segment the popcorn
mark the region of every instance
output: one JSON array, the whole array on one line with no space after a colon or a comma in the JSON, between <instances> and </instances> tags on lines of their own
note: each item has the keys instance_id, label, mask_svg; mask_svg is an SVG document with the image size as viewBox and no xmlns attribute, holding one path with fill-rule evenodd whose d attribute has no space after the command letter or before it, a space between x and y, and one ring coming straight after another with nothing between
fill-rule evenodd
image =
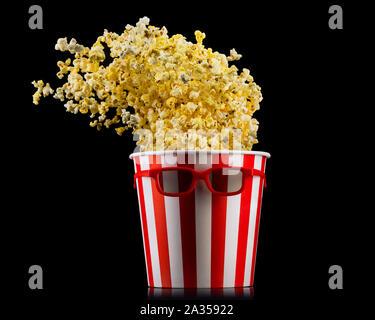
<instances>
[{"instance_id":1,"label":"popcorn","mask_svg":"<svg viewBox=\"0 0 375 320\"><path fill-rule=\"evenodd\" d=\"M48 82L42 90L43 96L44 97L45 97L49 95L54 93L54 90L51 88L49 83Z\"/></svg>"},{"instance_id":2,"label":"popcorn","mask_svg":"<svg viewBox=\"0 0 375 320\"><path fill-rule=\"evenodd\" d=\"M187 84L190 80L189 76L184 72L181 72L178 77L178 79L184 83L185 84Z\"/></svg>"},{"instance_id":3,"label":"popcorn","mask_svg":"<svg viewBox=\"0 0 375 320\"><path fill-rule=\"evenodd\" d=\"M83 46L78 44L76 40L77 39L72 38L70 42L68 44L67 39L66 37L64 38L59 38L55 46L55 50L64 51L68 51L73 54L76 53L78 53L84 50L86 48Z\"/></svg>"},{"instance_id":4,"label":"popcorn","mask_svg":"<svg viewBox=\"0 0 375 320\"><path fill-rule=\"evenodd\" d=\"M38 104L39 104L40 99L42 96L45 97L53 93L54 91L50 86L50 85L48 82L45 86L44 84L45 83L41 80L37 81L32 81L33 86L36 88L37 88L37 90L33 95L33 103L37 105Z\"/></svg>"},{"instance_id":5,"label":"popcorn","mask_svg":"<svg viewBox=\"0 0 375 320\"><path fill-rule=\"evenodd\" d=\"M64 101L65 100L64 93L64 92L62 88L58 88L57 87L56 92L53 97L53 98L58 99L61 101Z\"/></svg>"},{"instance_id":6,"label":"popcorn","mask_svg":"<svg viewBox=\"0 0 375 320\"><path fill-rule=\"evenodd\" d=\"M198 106L195 104L191 102L188 102L186 106L187 109L190 114L191 114L196 110Z\"/></svg>"},{"instance_id":7,"label":"popcorn","mask_svg":"<svg viewBox=\"0 0 375 320\"><path fill-rule=\"evenodd\" d=\"M233 50L230 50L230 56L228 57L227 58L228 61L230 61L241 60L239 59L243 56L242 55L237 53L235 49L231 49Z\"/></svg>"},{"instance_id":8,"label":"popcorn","mask_svg":"<svg viewBox=\"0 0 375 320\"><path fill-rule=\"evenodd\" d=\"M198 44L202 44L203 39L206 37L205 33L203 33L197 30L198 31L195 31L196 40Z\"/></svg>"},{"instance_id":9,"label":"popcorn","mask_svg":"<svg viewBox=\"0 0 375 320\"><path fill-rule=\"evenodd\" d=\"M189 95L189 99L197 99L199 96L199 92L195 91L191 91Z\"/></svg>"},{"instance_id":10,"label":"popcorn","mask_svg":"<svg viewBox=\"0 0 375 320\"><path fill-rule=\"evenodd\" d=\"M55 93L48 83L45 86L42 80L31 82L37 90L33 96L33 103L38 104L41 97L45 97L54 93L53 97L63 102L67 112L89 114L92 119L90 126L98 129L114 127L118 135L122 135L124 131L131 129L134 134L138 133L140 138L137 144L141 146L141 151L154 150L218 148L225 149L236 147L231 139L237 130L241 130L241 149L250 150L257 140L258 121L252 117L262 99L260 87L255 84L249 70L245 68L241 72L233 65L229 66L228 62L239 60L242 56L232 49L228 57L203 46L203 41L207 35L199 31L195 31L196 43L189 42L180 33L169 37L166 27L159 28L149 25L150 21L147 17L142 17L135 26L127 25L122 35L105 31L90 48L81 45L73 38L68 42L67 38L59 38L54 48L59 51L68 51L75 57L56 63L59 69L57 77L66 81L61 87L56 88ZM107 58L104 49L106 45L111 53ZM233 132L219 137L219 132L229 131ZM105 59L110 60L105 67L102 63Z\"/></svg>"},{"instance_id":11,"label":"popcorn","mask_svg":"<svg viewBox=\"0 0 375 320\"><path fill-rule=\"evenodd\" d=\"M70 112L76 114L78 113L79 109L78 105L76 104L71 100L68 101L68 102L64 104L64 108L65 107L67 112Z\"/></svg>"},{"instance_id":12,"label":"popcorn","mask_svg":"<svg viewBox=\"0 0 375 320\"><path fill-rule=\"evenodd\" d=\"M59 38L57 41L57 42L55 46L55 50L66 51L68 50L68 44L66 36L65 38Z\"/></svg>"}]
</instances>

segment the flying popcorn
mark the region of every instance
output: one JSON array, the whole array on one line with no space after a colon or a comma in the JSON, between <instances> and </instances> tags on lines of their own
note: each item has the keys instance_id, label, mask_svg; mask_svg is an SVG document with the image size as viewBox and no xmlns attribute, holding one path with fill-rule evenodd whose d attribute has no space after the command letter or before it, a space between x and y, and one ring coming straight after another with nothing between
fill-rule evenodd
<instances>
[{"instance_id":1,"label":"flying popcorn","mask_svg":"<svg viewBox=\"0 0 375 320\"><path fill-rule=\"evenodd\" d=\"M120 35L106 30L90 48L79 44L75 39L59 38L54 48L59 51L67 51L75 57L57 63L59 70L56 77L66 80L64 84L54 90L41 80L31 82L37 90L33 96L33 103L38 104L41 97L50 95L64 103L67 112L89 114L91 119L90 126L100 129L113 127L119 136L130 129L134 135L139 130L148 130L153 139L142 138L137 143L142 151L186 149L234 149L233 133L217 139L218 133L227 132L240 132L240 149L249 151L257 141L258 122L252 115L258 109L262 97L259 86L255 84L249 70L245 68L241 72L233 65L229 66L228 62L241 59L241 55L232 49L229 56L215 52L210 48L205 48L202 42L206 35L199 31L195 31L196 43L189 42L180 33L169 37L165 27L159 28L149 25L149 20L146 16L137 22L136 26L126 25L124 32ZM156 138L164 136L164 144L156 144ZM109 48L109 57L104 53L105 47ZM175 134L165 134L169 130L174 130ZM156 124L163 120L163 126Z\"/></svg>"}]
</instances>

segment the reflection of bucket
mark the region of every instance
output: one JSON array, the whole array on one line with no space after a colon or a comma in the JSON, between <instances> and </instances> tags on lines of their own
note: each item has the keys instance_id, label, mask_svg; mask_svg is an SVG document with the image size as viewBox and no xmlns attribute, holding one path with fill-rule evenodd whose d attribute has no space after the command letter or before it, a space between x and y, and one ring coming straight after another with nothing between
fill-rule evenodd
<instances>
[{"instance_id":1,"label":"reflection of bucket","mask_svg":"<svg viewBox=\"0 0 375 320\"><path fill-rule=\"evenodd\" d=\"M239 194L230 196L213 195L203 180L198 180L195 190L189 194L177 197L165 196L158 192L156 179L149 177L136 178L148 280L149 287L179 288L212 288L253 286L255 261L264 177L253 174L249 179L245 189ZM129 157L134 160L136 173L151 169L169 167L186 167L201 171L216 167L229 166L256 169L264 173L266 159L271 155L263 152L238 151L161 151L155 152L134 153ZM182 185L177 177L162 181L168 187L176 189L176 185ZM229 174L225 183L230 186L233 178Z\"/></svg>"},{"instance_id":2,"label":"reflection of bucket","mask_svg":"<svg viewBox=\"0 0 375 320\"><path fill-rule=\"evenodd\" d=\"M253 298L254 294L254 287L241 287L219 288L159 288L149 287L148 290L148 298L157 300L170 299L176 298L181 299L181 298L190 300L192 298L200 300L204 298L227 299L235 298L237 299L242 298L245 300L249 300Z\"/></svg>"}]
</instances>

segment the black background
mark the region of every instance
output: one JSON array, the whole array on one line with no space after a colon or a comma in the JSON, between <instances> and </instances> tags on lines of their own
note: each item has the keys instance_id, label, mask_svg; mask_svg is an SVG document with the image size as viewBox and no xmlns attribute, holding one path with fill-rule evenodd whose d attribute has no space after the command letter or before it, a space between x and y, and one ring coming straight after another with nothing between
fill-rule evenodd
<instances>
[{"instance_id":1,"label":"black background","mask_svg":"<svg viewBox=\"0 0 375 320\"><path fill-rule=\"evenodd\" d=\"M175 306L186 303L206 303L207 297L196 297L193 302L176 300L150 301L148 297L137 196L132 187L133 165L128 158L135 145L130 134L120 137L112 130L97 131L89 126L88 116L66 113L61 103L53 99L44 99L38 107L32 104L32 80L43 79L54 87L60 83L55 76L57 60L65 60L69 54L54 51L54 45L59 37L77 38L78 42L90 46L105 29L121 34L127 23L134 25L140 17L149 16L152 25L167 27L169 34L181 33L190 41L194 41L194 31L198 29L206 33L205 45L225 54L234 47L244 57L235 65L249 68L257 84L261 86L264 99L255 116L260 122L259 141L254 150L270 152L272 157L267 164L267 187L263 199L253 299L227 299L235 306L233 318L243 319L253 315L260 317L276 311L279 315L296 316L347 313L353 306L354 297L361 294L356 284L367 281L360 271L367 266L359 261L366 250L359 227L362 222L364 187L360 179L365 171L365 155L361 149L359 101L364 85L362 63L366 64L363 46L369 40L363 6L341 1L336 3L239 1L233 2L182 2L106 1L99 3L84 1L77 2L24 1L6 11L13 17L11 28L4 29L3 50L7 55L3 68L7 102L3 104L3 149L4 215L6 219L3 242L7 257L4 261L12 297L16 303L15 311L27 311L30 318L53 318L61 314L90 316L102 314L111 319L119 316L140 319L139 308L147 304ZM341 4L344 11L344 30L330 30L328 26L328 7L333 4ZM328 267L335 264L342 266L344 273L344 290L330 290L328 286ZM44 273L44 290L28 289L28 268L34 264L42 265ZM28 7L33 4L42 5L44 17L43 30L30 30L28 26ZM212 298L210 304L226 302Z\"/></svg>"}]
</instances>

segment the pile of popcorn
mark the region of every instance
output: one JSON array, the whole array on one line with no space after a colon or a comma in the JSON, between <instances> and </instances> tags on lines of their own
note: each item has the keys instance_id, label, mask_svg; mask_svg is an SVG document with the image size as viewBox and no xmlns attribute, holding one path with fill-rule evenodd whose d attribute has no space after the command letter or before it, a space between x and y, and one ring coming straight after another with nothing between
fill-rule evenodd
<instances>
[{"instance_id":1,"label":"pile of popcorn","mask_svg":"<svg viewBox=\"0 0 375 320\"><path fill-rule=\"evenodd\" d=\"M195 149L234 149L235 135L240 142L239 149L250 150L257 140L258 121L251 116L258 108L262 97L259 86L255 84L249 70L244 68L240 74L234 65L229 66L228 62L240 59L241 55L233 48L228 57L202 45L205 34L199 31L195 31L196 43L189 42L179 33L169 38L166 27L160 28L149 25L149 19L145 17L139 20L135 26L127 25L124 32L120 35L106 30L90 48L79 44L75 39L60 38L55 46L55 50L68 51L74 55L74 60L59 61L57 77L61 79L67 76L67 81L55 91L41 80L31 82L37 90L33 96L33 103L38 104L41 97L51 95L63 102L67 112L89 114L92 119L89 125L98 129L113 127L119 135L130 129L141 138L136 143L141 146L141 151ZM104 52L106 45L109 49L110 59Z\"/></svg>"}]
</instances>

